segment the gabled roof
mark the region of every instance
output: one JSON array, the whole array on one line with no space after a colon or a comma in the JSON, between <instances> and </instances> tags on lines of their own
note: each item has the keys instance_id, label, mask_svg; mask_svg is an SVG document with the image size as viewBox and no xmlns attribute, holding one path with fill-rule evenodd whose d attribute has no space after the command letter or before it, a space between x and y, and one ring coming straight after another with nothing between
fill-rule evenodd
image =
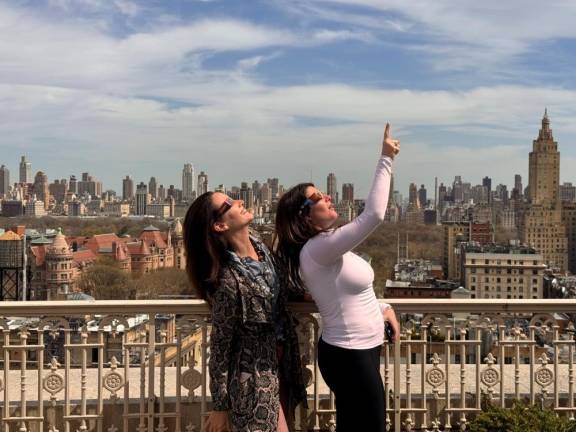
<instances>
[{"instance_id":1,"label":"gabled roof","mask_svg":"<svg viewBox=\"0 0 576 432\"><path fill-rule=\"evenodd\" d=\"M85 262L94 261L97 259L97 256L92 250L88 249L84 249L74 252L73 253L73 261L77 263L81 263Z\"/></svg>"},{"instance_id":2,"label":"gabled roof","mask_svg":"<svg viewBox=\"0 0 576 432\"><path fill-rule=\"evenodd\" d=\"M127 243L126 245L130 254L133 255L150 255L151 253L149 248L145 241L138 241L140 242Z\"/></svg>"},{"instance_id":3,"label":"gabled roof","mask_svg":"<svg viewBox=\"0 0 576 432\"><path fill-rule=\"evenodd\" d=\"M162 249L167 248L167 244L163 237L161 232L158 230L153 231L143 231L140 236L139 239L143 241L150 247L154 246Z\"/></svg>"},{"instance_id":4,"label":"gabled roof","mask_svg":"<svg viewBox=\"0 0 576 432\"><path fill-rule=\"evenodd\" d=\"M115 233L109 233L107 234L101 234L93 236L85 242L84 246L89 249L96 253L102 250L111 250L112 246L112 243L116 242L117 244L123 241L122 239L118 237Z\"/></svg>"}]
</instances>

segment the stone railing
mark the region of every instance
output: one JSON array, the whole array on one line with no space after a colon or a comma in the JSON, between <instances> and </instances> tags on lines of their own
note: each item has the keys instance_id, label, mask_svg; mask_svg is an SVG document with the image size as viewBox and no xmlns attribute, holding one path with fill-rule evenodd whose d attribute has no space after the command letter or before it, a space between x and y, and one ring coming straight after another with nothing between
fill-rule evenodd
<instances>
[{"instance_id":1,"label":"stone railing","mask_svg":"<svg viewBox=\"0 0 576 432\"><path fill-rule=\"evenodd\" d=\"M0 380L1 431L12 431L185 432L200 432L210 405L207 373L209 314L205 302L191 300L135 301L0 302L0 364L3 370ZM387 396L387 417L390 431L413 430L444 431L464 428L473 416L480 412L483 399L506 408L513 399L523 399L543 405L572 418L576 412L574 401L574 330L571 318L576 315L576 300L386 300L394 306L403 323L402 340L395 344L384 343L381 368ZM331 430L335 426L334 400L323 381L317 367L316 346L321 326L313 302L290 305L300 322L301 352L308 384L309 408L297 411L296 430ZM353 369L341 372L354 374Z\"/></svg>"}]
</instances>

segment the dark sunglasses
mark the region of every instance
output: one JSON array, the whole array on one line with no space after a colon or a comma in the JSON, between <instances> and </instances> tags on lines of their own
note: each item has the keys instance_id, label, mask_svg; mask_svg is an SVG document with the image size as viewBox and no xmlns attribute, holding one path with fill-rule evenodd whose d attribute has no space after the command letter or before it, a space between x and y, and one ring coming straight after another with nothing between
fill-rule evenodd
<instances>
[{"instance_id":1,"label":"dark sunglasses","mask_svg":"<svg viewBox=\"0 0 576 432\"><path fill-rule=\"evenodd\" d=\"M227 197L226 199L216 212L217 218L221 217L228 211L232 208L234 204L234 200L230 199L232 198Z\"/></svg>"},{"instance_id":2,"label":"dark sunglasses","mask_svg":"<svg viewBox=\"0 0 576 432\"><path fill-rule=\"evenodd\" d=\"M309 197L307 197L303 204L300 207L300 213L304 213L302 212L308 207L310 207L314 205L320 201L324 198L323 194L320 192L315 192Z\"/></svg>"}]
</instances>

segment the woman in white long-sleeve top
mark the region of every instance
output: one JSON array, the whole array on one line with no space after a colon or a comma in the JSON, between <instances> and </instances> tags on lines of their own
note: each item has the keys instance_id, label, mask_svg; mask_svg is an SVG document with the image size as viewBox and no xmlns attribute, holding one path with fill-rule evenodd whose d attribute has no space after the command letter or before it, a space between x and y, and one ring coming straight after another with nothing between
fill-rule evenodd
<instances>
[{"instance_id":1,"label":"woman in white long-sleeve top","mask_svg":"<svg viewBox=\"0 0 576 432\"><path fill-rule=\"evenodd\" d=\"M283 195L278 204L276 223L277 246L276 253L287 267L293 283L307 289L316 303L322 319L322 333L318 348L318 358L320 370L324 379L336 396L336 423L338 432L360 431L365 432L383 432L385 428L385 402L384 390L379 370L381 348L384 338L385 321L389 322L394 332L394 339L399 337L399 324L392 308L388 305L380 305L373 290L374 271L367 262L351 251L372 233L375 228L383 222L389 195L393 159L399 152L399 141L390 137L390 125L386 124L381 156L378 162L373 184L362 213L348 224L335 228L338 216L331 201L331 197L323 194L311 183L303 183L296 186Z\"/></svg>"}]
</instances>

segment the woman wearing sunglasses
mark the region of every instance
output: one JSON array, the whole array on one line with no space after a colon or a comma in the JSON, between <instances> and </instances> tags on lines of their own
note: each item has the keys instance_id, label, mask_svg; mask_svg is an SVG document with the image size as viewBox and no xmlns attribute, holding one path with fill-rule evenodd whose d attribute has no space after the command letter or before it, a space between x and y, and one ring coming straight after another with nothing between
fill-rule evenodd
<instances>
[{"instance_id":1,"label":"woman wearing sunglasses","mask_svg":"<svg viewBox=\"0 0 576 432\"><path fill-rule=\"evenodd\" d=\"M381 345L384 339L385 320L392 326L395 341L399 336L400 327L393 310L389 305L380 306L373 289L374 273L369 263L350 251L363 241L383 221L388 200L393 159L399 152L399 141L390 137L390 127L388 123L385 129L381 156L378 162L372 188L367 198L364 211L355 219L346 225L335 228L338 216L331 201L331 196L323 195L312 183L303 183L296 186L283 195L278 204L276 220L277 256L285 263L293 283L308 290L316 303L322 319L322 333L318 346L318 362L323 378L335 395L337 432L384 432L386 425L384 390L379 370Z\"/></svg>"},{"instance_id":2,"label":"woman wearing sunglasses","mask_svg":"<svg viewBox=\"0 0 576 432\"><path fill-rule=\"evenodd\" d=\"M290 419L297 404L305 400L306 394L302 378L297 336L294 330L293 321L286 308L285 277L276 270L272 256L264 244L249 233L249 226L253 217L240 200L233 200L220 192L207 192L196 199L188 210L184 223L184 234L187 271L192 284L200 297L208 301L211 309L212 327L210 338L209 372L213 409L206 423L206 432L288 432L287 419Z\"/></svg>"}]
</instances>

